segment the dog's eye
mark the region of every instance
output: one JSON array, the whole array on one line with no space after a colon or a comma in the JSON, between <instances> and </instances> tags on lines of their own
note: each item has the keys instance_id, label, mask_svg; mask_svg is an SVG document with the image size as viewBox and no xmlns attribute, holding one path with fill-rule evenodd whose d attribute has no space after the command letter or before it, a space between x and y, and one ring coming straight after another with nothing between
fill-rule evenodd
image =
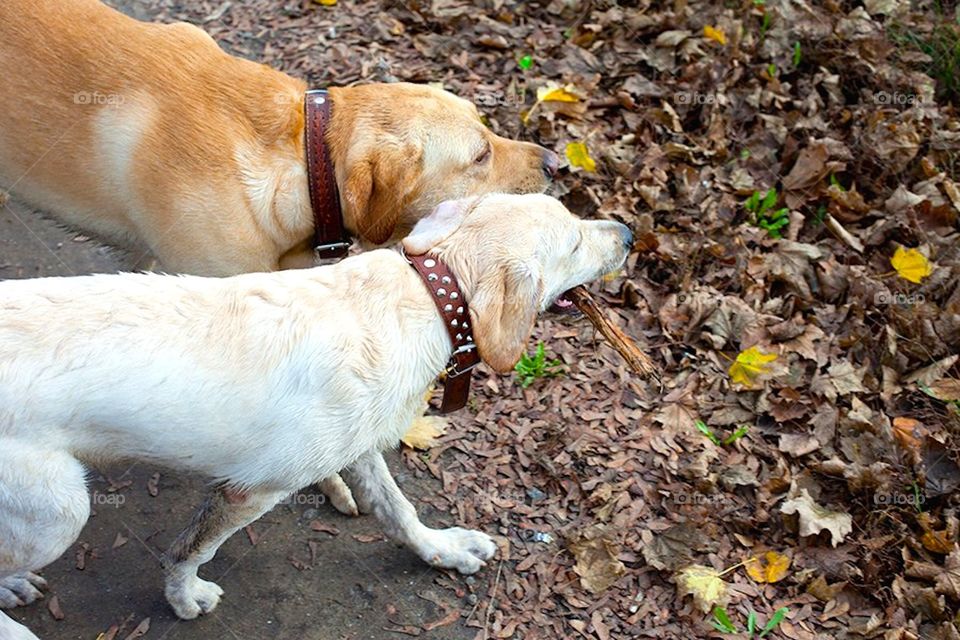
<instances>
[{"instance_id":1,"label":"dog's eye","mask_svg":"<svg viewBox=\"0 0 960 640\"><path fill-rule=\"evenodd\" d=\"M477 156L475 160L474 159L475 164L483 164L490 158L491 154L491 145L487 144L481 154Z\"/></svg>"}]
</instances>

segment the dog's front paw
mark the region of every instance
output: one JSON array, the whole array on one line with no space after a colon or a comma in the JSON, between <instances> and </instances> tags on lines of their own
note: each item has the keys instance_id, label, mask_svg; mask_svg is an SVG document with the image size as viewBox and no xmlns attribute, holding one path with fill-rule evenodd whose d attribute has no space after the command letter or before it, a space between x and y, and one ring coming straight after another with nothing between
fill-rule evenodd
<instances>
[{"instance_id":1,"label":"dog's front paw","mask_svg":"<svg viewBox=\"0 0 960 640\"><path fill-rule=\"evenodd\" d=\"M167 599L177 616L182 619L194 619L199 615L211 612L218 604L223 593L222 589L215 583L203 580L196 576L192 576L180 580L168 582L165 589L165 594Z\"/></svg>"},{"instance_id":2,"label":"dog's front paw","mask_svg":"<svg viewBox=\"0 0 960 640\"><path fill-rule=\"evenodd\" d=\"M421 557L431 565L444 568L455 569L462 574L467 575L475 573L485 566L485 561L493 557L498 548L491 537L481 532L455 527L441 530L431 530L427 543L424 547Z\"/></svg>"},{"instance_id":3,"label":"dog's front paw","mask_svg":"<svg viewBox=\"0 0 960 640\"><path fill-rule=\"evenodd\" d=\"M46 587L46 581L38 575L29 572L25 572L0 579L0 608L11 608L29 604L43 596L40 589Z\"/></svg>"}]
</instances>

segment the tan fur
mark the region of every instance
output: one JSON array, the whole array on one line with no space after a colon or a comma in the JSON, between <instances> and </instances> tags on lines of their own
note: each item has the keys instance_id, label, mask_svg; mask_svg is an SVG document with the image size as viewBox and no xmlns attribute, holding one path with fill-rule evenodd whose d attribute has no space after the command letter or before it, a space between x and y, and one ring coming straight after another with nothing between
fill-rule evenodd
<instances>
[{"instance_id":1,"label":"tan fur","mask_svg":"<svg viewBox=\"0 0 960 640\"><path fill-rule=\"evenodd\" d=\"M0 8L0 186L71 225L157 257L165 270L205 275L225 275L311 264L309 246L313 225L305 173L302 102L306 84L268 67L228 55L201 29L185 24L160 25L138 22L94 0L2 0ZM374 245L398 239L441 200L496 191L531 192L545 189L544 148L504 139L485 129L471 103L434 88L400 83L331 89L334 121L327 137L341 191L347 228ZM476 163L487 144L492 150L491 160Z\"/></svg>"}]
</instances>

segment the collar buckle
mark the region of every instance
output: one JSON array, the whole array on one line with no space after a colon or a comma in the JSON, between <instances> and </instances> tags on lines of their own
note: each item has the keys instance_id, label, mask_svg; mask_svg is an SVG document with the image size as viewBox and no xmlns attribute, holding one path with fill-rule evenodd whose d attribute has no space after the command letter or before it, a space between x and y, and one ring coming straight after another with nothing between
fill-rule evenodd
<instances>
[{"instance_id":1,"label":"collar buckle","mask_svg":"<svg viewBox=\"0 0 960 640\"><path fill-rule=\"evenodd\" d=\"M337 260L346 256L352 243L344 241L339 242L333 242L317 245L314 249L315 257L319 260Z\"/></svg>"}]
</instances>

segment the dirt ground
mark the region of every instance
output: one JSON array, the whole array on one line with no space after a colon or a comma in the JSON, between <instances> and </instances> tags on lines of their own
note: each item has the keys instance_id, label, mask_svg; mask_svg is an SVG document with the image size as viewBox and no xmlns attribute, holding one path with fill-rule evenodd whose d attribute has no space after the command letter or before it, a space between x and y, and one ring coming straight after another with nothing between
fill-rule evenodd
<instances>
[{"instance_id":1,"label":"dirt ground","mask_svg":"<svg viewBox=\"0 0 960 640\"><path fill-rule=\"evenodd\" d=\"M433 570L407 550L381 537L377 523L371 517L347 518L323 503L323 495L307 491L291 498L253 525L251 532L235 534L200 574L225 589L225 597L212 615L190 622L178 621L164 599L160 556L204 498L205 480L143 464L91 469L90 486L94 515L71 550L41 573L51 585L44 601L8 612L44 640L93 640L116 624L123 627L114 637L123 640L148 617L150 640L370 639L406 637L385 629L409 624L420 626L446 617L444 605L468 611L472 606L471 590L485 590L493 575L489 569L467 580ZM132 257L97 245L67 232L13 201L0 211L0 279L72 275L129 269ZM453 526L453 518L419 502L418 498L439 491L439 483L413 477L403 469L397 480L430 526ZM475 637L476 630L465 627L462 621L421 634L421 638L454 639ZM333 526L338 535L311 530L310 522ZM48 605L55 596L64 619L56 620ZM438 578L464 591L460 601L451 589L437 585ZM149 486L155 473L159 473L154 497ZM395 455L389 460L394 471L402 469Z\"/></svg>"}]
</instances>

